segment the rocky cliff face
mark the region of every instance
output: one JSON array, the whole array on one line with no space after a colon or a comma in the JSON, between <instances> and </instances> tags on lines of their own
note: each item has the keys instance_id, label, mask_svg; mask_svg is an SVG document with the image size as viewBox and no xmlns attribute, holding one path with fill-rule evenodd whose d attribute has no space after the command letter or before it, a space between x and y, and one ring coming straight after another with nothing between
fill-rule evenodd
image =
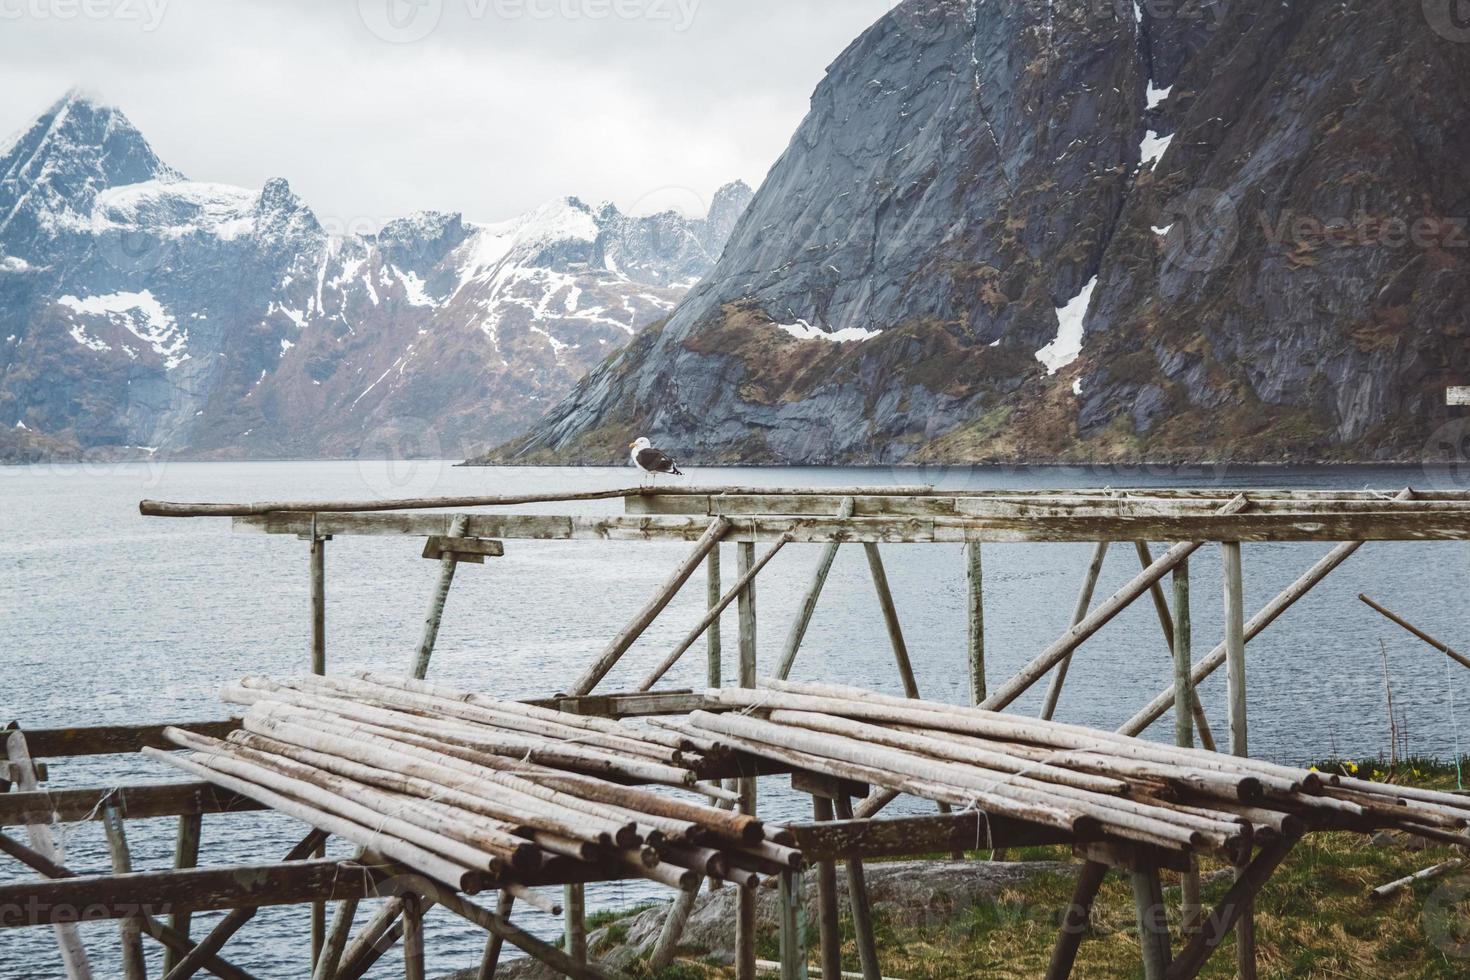
<instances>
[{"instance_id":1,"label":"rocky cliff face","mask_svg":"<svg viewBox=\"0 0 1470 980\"><path fill-rule=\"evenodd\" d=\"M1085 3L1008 0L906 0L843 52L813 96L811 113L739 222L717 267L671 315L589 376L529 434L489 458L615 460L635 429L693 461L876 462L943 460L1418 458L1446 418L1444 385L1470 381L1470 239L1464 218L1470 215L1470 32L1432 2L1271 0L1107 0Z\"/></svg>"},{"instance_id":2,"label":"rocky cliff face","mask_svg":"<svg viewBox=\"0 0 1470 980\"><path fill-rule=\"evenodd\" d=\"M666 316L694 281L710 269L750 189L735 184L721 192L707 218L688 219L673 213L636 217L567 197L508 222L479 226L454 215L427 213L391 222L374 235L331 234L282 179L257 191L188 181L161 162L121 112L72 93L0 152L0 429L0 458L22 459L137 447L200 456L464 455L474 447L513 436L569 390L572 384L642 327Z\"/></svg>"}]
</instances>

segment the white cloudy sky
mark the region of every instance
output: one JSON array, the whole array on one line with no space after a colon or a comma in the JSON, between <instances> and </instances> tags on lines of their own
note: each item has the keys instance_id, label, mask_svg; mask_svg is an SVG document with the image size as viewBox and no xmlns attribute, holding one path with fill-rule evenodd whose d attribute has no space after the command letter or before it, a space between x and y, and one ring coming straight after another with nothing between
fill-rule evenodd
<instances>
[{"instance_id":1,"label":"white cloudy sky","mask_svg":"<svg viewBox=\"0 0 1470 980\"><path fill-rule=\"evenodd\" d=\"M827 65L895 0L0 0L0 139L19 128L75 84L124 109L164 159L191 178L257 187L269 177L284 176L324 219L361 225L426 208L460 210L475 221L504 218L566 193L646 212L664 206L699 209L719 185L738 177L756 186L786 145Z\"/></svg>"}]
</instances>

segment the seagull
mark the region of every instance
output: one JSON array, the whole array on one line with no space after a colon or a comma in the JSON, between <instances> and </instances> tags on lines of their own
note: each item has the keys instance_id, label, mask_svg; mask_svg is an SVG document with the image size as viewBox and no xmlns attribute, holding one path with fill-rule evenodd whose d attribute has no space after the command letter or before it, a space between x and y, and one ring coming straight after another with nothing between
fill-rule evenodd
<instances>
[{"instance_id":1,"label":"seagull","mask_svg":"<svg viewBox=\"0 0 1470 980\"><path fill-rule=\"evenodd\" d=\"M679 476L683 475L672 458L660 450L653 448L647 438L641 437L629 445L632 463L643 472L654 477L661 473Z\"/></svg>"}]
</instances>

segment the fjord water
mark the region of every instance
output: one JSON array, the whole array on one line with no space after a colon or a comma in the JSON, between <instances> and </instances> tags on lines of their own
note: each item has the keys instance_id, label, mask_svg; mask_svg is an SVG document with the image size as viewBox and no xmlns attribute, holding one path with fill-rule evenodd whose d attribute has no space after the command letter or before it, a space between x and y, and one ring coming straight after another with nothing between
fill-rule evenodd
<instances>
[{"instance_id":1,"label":"fjord water","mask_svg":"<svg viewBox=\"0 0 1470 980\"><path fill-rule=\"evenodd\" d=\"M229 520L144 520L135 507L141 497L181 500L365 499L432 494L513 493L627 486L638 482L632 471L613 469L466 469L435 462L154 463L0 468L0 719L37 727L220 718L220 686L248 674L283 676L305 672L308 656L307 545L293 538L233 532ZM1462 543L1370 543L1248 647L1252 753L1289 762L1388 752L1384 658L1402 728L1414 753L1450 757L1459 746L1459 722L1470 722L1470 675L1361 605L1356 595L1367 593L1457 648L1470 647L1470 547ZM512 541L504 558L461 568L449 599L430 678L457 687L518 697L543 696L567 685L668 575L687 544ZM1168 486L1402 489L1463 486L1465 474L1409 468L951 468L927 469L693 469L686 482L701 485L935 485L945 489ZM438 565L419 558L421 542L404 538L340 538L327 545L328 669L407 670ZM1002 680L1067 628L1091 545L1035 544L984 547L987 655L993 683ZM959 702L967 698L964 559L957 545L885 547L885 560L919 684L926 697ZM1114 728L1169 682L1168 656L1152 606L1145 598L1103 630L1075 659L1058 713L1060 719ZM864 559L858 549L841 551L792 676L857 684L901 694ZM224 952L229 960L263 978L304 977L308 935L302 909L264 910ZM277 861L302 834L301 826L276 815L205 817L201 864ZM759 665L772 669L818 549L791 545L762 573L757 592ZM698 619L705 595L696 578L602 685L608 691L632 686ZM1244 550L1246 606L1252 614L1331 546L1252 544ZM170 780L179 774L137 756L57 761L50 774L56 787ZM0 977L62 978L50 930L0 930ZM1206 546L1192 562L1196 656L1221 638L1219 549ZM484 935L441 913L429 916L431 976L476 965ZM175 824L155 819L127 827L137 869L169 867ZM82 874L108 867L99 823L65 828L66 864ZM82 928L99 977L117 975L117 926L104 922ZM591 889L591 907L620 907L669 896L662 889L630 881ZM1108 556L1096 594L1099 601L1138 572L1133 547L1118 544ZM800 802L773 779L762 782L763 814L801 816ZM705 673L702 643L666 678L665 687L701 687ZM1202 698L1218 733L1224 733L1223 671L1203 685ZM532 512L616 513L620 501L518 508ZM517 920L545 938L559 930L551 918L531 911ZM734 610L726 620L726 679L734 677ZM401 961L390 955L371 976L401 976ZM1043 684L1012 709L1035 714ZM2 862L0 882L18 880L17 864ZM726 586L734 579L734 550L725 547ZM1150 735L1172 737L1168 717ZM198 934L220 916L196 916Z\"/></svg>"}]
</instances>

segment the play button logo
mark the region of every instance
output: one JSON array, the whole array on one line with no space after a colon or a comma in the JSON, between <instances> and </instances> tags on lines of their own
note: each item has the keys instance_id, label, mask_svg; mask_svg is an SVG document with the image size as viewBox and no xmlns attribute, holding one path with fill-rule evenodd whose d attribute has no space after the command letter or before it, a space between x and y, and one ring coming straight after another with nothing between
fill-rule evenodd
<instances>
[{"instance_id":1,"label":"play button logo","mask_svg":"<svg viewBox=\"0 0 1470 980\"><path fill-rule=\"evenodd\" d=\"M382 40L396 44L412 43L423 39L435 30L439 24L443 13L443 0L358 0L360 19L370 32Z\"/></svg>"}]
</instances>

